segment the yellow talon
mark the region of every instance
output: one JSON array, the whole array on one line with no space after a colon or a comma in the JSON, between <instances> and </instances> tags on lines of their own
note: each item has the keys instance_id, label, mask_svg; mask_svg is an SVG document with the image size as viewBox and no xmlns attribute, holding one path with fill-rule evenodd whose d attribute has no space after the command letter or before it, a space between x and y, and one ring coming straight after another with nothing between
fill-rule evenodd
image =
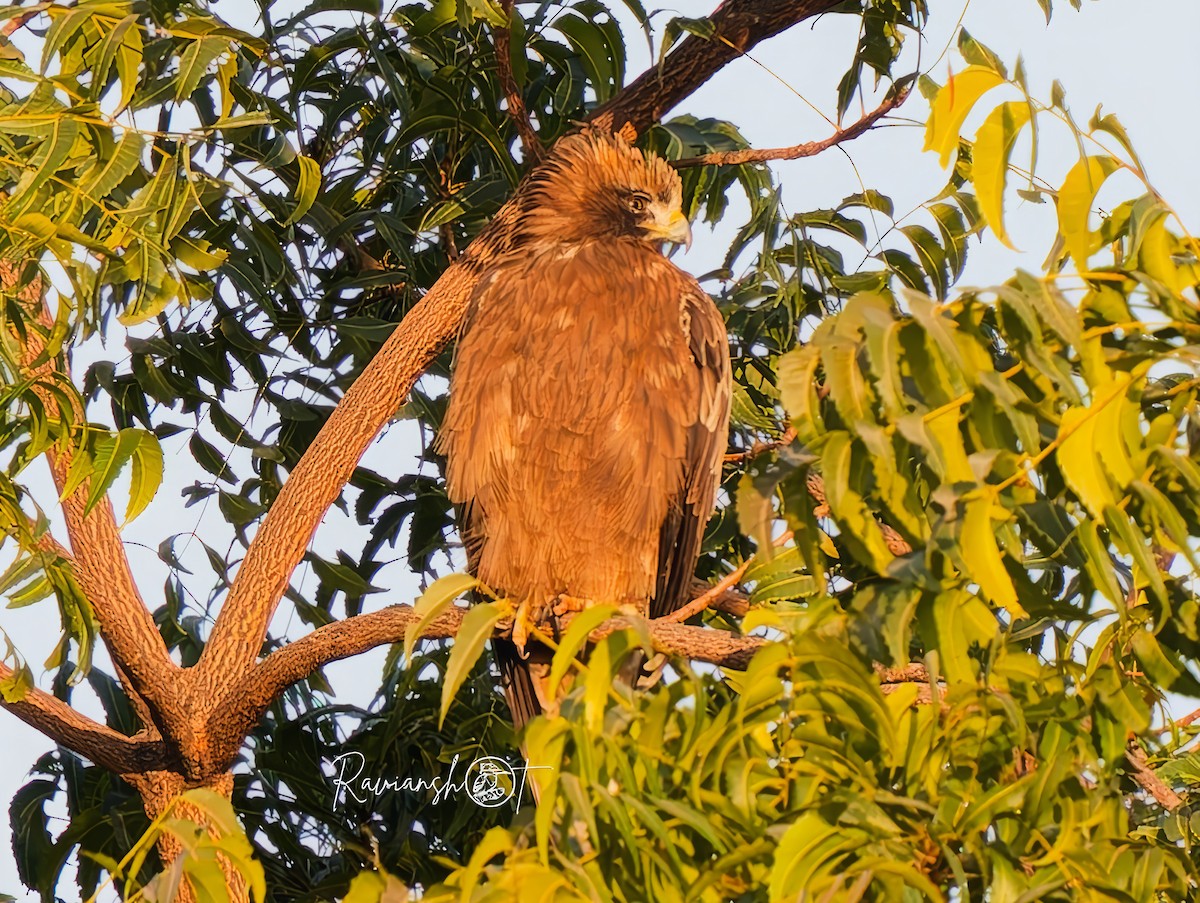
<instances>
[{"instance_id":1,"label":"yellow talon","mask_svg":"<svg viewBox=\"0 0 1200 903\"><path fill-rule=\"evenodd\" d=\"M530 606L528 600L522 600L518 606L513 618L511 634L511 640L516 647L519 654L522 658L529 658L525 648L528 641L531 620L530 615Z\"/></svg>"},{"instance_id":2,"label":"yellow talon","mask_svg":"<svg viewBox=\"0 0 1200 903\"><path fill-rule=\"evenodd\" d=\"M566 614L580 612L586 610L590 604L590 600L578 597L571 596L564 594L559 594L553 601L553 614L557 617L562 617Z\"/></svg>"}]
</instances>

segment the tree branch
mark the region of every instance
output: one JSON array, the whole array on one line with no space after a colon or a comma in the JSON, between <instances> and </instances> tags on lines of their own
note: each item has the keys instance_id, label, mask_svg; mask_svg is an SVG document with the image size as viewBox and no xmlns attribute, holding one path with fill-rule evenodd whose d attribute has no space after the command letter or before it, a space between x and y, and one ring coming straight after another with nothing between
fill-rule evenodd
<instances>
[{"instance_id":1,"label":"tree branch","mask_svg":"<svg viewBox=\"0 0 1200 903\"><path fill-rule=\"evenodd\" d=\"M1158 776L1150 765L1146 754L1140 743L1134 738L1126 749L1126 758L1130 766L1129 775L1143 790L1151 795L1159 805L1168 811L1174 811L1184 804L1184 800ZM905 666L894 668L886 668L878 664L875 669L880 680L882 693L889 694L896 691L905 684L916 684L920 690L913 704L928 704L932 702L932 690L929 673L925 666L919 663L912 663ZM1081 775L1080 780L1090 785Z\"/></svg>"},{"instance_id":2,"label":"tree branch","mask_svg":"<svg viewBox=\"0 0 1200 903\"><path fill-rule=\"evenodd\" d=\"M501 7L510 21L505 27L497 29L494 34L498 74L505 95L508 114L513 121L520 138L526 159L533 164L541 162L546 151L531 122L521 89L514 76L511 61L511 14L514 0L502 0Z\"/></svg>"},{"instance_id":3,"label":"tree branch","mask_svg":"<svg viewBox=\"0 0 1200 903\"><path fill-rule=\"evenodd\" d=\"M818 154L829 148L860 136L871 129L885 115L902 104L910 95L912 78L898 83L878 107L848 127L839 129L826 139L798 144L790 147L767 149L746 149L705 154L673 161L675 168L684 168L708 165L730 165L765 162L776 160L793 160Z\"/></svg>"},{"instance_id":4,"label":"tree branch","mask_svg":"<svg viewBox=\"0 0 1200 903\"><path fill-rule=\"evenodd\" d=\"M86 480L60 502L72 548L71 557L73 571L99 622L105 643L131 697L144 697L153 703L151 708L169 719L183 720L172 689L175 666L134 581L110 501L106 497L87 510L90 480ZM21 372L34 379L33 389L49 416L60 415L58 397L43 382L63 373L60 362L53 357L34 365L46 350L46 337L55 325L45 303L41 279L36 279L18 293L18 303L31 319L22 334L15 336L21 348ZM55 485L61 496L74 458L71 450L53 447L45 453ZM15 290L20 278L19 265L0 259L0 286L7 291ZM86 413L80 408L68 414L77 422L84 422ZM64 549L51 537L47 541L56 552Z\"/></svg>"},{"instance_id":5,"label":"tree branch","mask_svg":"<svg viewBox=\"0 0 1200 903\"><path fill-rule=\"evenodd\" d=\"M887 547L892 554L899 557L909 554L913 551L912 547L895 528L877 519L877 524ZM811 472L807 475L807 490L809 495L817 504L817 508L814 513L819 517L829 516L830 512L827 501L824 482L821 475Z\"/></svg>"},{"instance_id":6,"label":"tree branch","mask_svg":"<svg viewBox=\"0 0 1200 903\"><path fill-rule=\"evenodd\" d=\"M271 653L238 683L229 697L238 703L217 708L210 716L206 730L215 750L221 750L215 761L232 760L240 748L244 738L282 691L330 663L355 656L377 647L402 642L408 627L417 620L412 605L393 605L378 611L332 622ZM677 624L662 619L646 622L655 651L743 670L755 652L768 641L760 638L738 636L723 630ZM456 636L467 608L451 608L433 621L421 634L421 639L441 639ZM618 630L633 626L631 619L619 617L606 622L589 635L594 642ZM575 615L564 616L560 626L565 630Z\"/></svg>"},{"instance_id":7,"label":"tree branch","mask_svg":"<svg viewBox=\"0 0 1200 903\"><path fill-rule=\"evenodd\" d=\"M774 36L803 21L835 9L843 0L726 0L708 18L713 33L707 38L689 35L668 55L661 66L655 66L645 72L612 99L597 109L590 119L597 126L617 132L628 122L638 134L657 121L729 63L747 53L760 42Z\"/></svg>"},{"instance_id":8,"label":"tree branch","mask_svg":"<svg viewBox=\"0 0 1200 903\"><path fill-rule=\"evenodd\" d=\"M50 694L31 687L20 701L9 702L0 698L0 705L34 728L62 746L117 774L125 774L166 767L168 757L166 745L158 739L125 736L80 714L65 702ZM0 680L10 679L14 673L12 668L0 663Z\"/></svg>"},{"instance_id":9,"label":"tree branch","mask_svg":"<svg viewBox=\"0 0 1200 903\"><path fill-rule=\"evenodd\" d=\"M384 423L394 414L419 377L459 329L471 293L488 259L507 252L516 211L511 200L408 314L345 395L285 483L250 546L193 676L211 714L233 698L220 691L228 676L251 673L268 624L316 528ZM712 14L713 39L687 38L668 56L664 66L647 71L590 118L593 124L610 127L617 120L641 131L698 88L725 65L765 39L801 21L834 8L841 0L727 0Z\"/></svg>"}]
</instances>

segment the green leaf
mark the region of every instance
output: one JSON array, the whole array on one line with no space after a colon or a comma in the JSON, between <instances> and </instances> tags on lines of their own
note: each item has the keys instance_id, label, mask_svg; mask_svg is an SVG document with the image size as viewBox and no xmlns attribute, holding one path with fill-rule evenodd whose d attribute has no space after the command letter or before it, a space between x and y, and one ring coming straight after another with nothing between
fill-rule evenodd
<instances>
[{"instance_id":1,"label":"green leaf","mask_svg":"<svg viewBox=\"0 0 1200 903\"><path fill-rule=\"evenodd\" d=\"M1014 585L1004 565L1001 553L998 547L992 520L992 505L987 498L979 497L966 502L963 527L958 539L958 550L965 565L968 576L979 585L980 589L992 604L1007 610L1015 617L1021 618L1029 616L1019 603Z\"/></svg>"},{"instance_id":2,"label":"green leaf","mask_svg":"<svg viewBox=\"0 0 1200 903\"><path fill-rule=\"evenodd\" d=\"M495 625L506 615L506 606L494 602L477 604L471 607L463 619L452 646L446 668L439 714L439 729L443 723L456 694L482 653L486 642L493 636Z\"/></svg>"},{"instance_id":3,"label":"green leaf","mask_svg":"<svg viewBox=\"0 0 1200 903\"><path fill-rule=\"evenodd\" d=\"M1001 104L991 112L977 133L972 154L972 180L975 186L981 213L996 236L1006 246L1012 248L1003 220L1003 199L1010 157L1017 138L1022 130L1030 122L1031 111L1028 103L1016 101Z\"/></svg>"},{"instance_id":4,"label":"green leaf","mask_svg":"<svg viewBox=\"0 0 1200 903\"><path fill-rule=\"evenodd\" d=\"M231 43L228 38L217 36L205 36L191 42L180 58L179 71L176 77L175 100L179 102L191 96L208 70L209 66L224 53L231 52Z\"/></svg>"},{"instance_id":5,"label":"green leaf","mask_svg":"<svg viewBox=\"0 0 1200 903\"><path fill-rule=\"evenodd\" d=\"M161 484L163 475L163 454L157 438L153 433L138 430L139 441L132 455L132 462L130 496L125 516L126 524L136 518L151 503Z\"/></svg>"},{"instance_id":6,"label":"green leaf","mask_svg":"<svg viewBox=\"0 0 1200 903\"><path fill-rule=\"evenodd\" d=\"M97 503L103 499L124 467L131 459L142 444L146 433L142 430L127 428L119 431L115 436L103 435L97 440L92 460L92 469L89 475L89 489L85 507L85 513L91 511ZM156 448L158 442L151 437Z\"/></svg>"},{"instance_id":7,"label":"green leaf","mask_svg":"<svg viewBox=\"0 0 1200 903\"><path fill-rule=\"evenodd\" d=\"M1002 78L1007 79L1007 71L999 57L989 48L971 36L965 28L959 28L958 47L962 56L969 64L983 67L994 72Z\"/></svg>"},{"instance_id":8,"label":"green leaf","mask_svg":"<svg viewBox=\"0 0 1200 903\"><path fill-rule=\"evenodd\" d=\"M13 190L5 211L8 218L14 219L26 212L37 199L37 191L61 169L74 148L80 133L79 125L74 119L61 116L53 121L32 162L33 168L23 175Z\"/></svg>"},{"instance_id":9,"label":"green leaf","mask_svg":"<svg viewBox=\"0 0 1200 903\"><path fill-rule=\"evenodd\" d=\"M589 607L573 619L566 633L559 641L558 647L554 653L548 683L551 692L556 693L560 685L573 665L579 652L588 641L590 633L610 619L618 615L619 611L615 606L602 604Z\"/></svg>"},{"instance_id":10,"label":"green leaf","mask_svg":"<svg viewBox=\"0 0 1200 903\"><path fill-rule=\"evenodd\" d=\"M315 201L321 186L322 178L319 164L311 158L303 155L298 155L296 161L299 167L299 175L295 197L295 206L283 225L288 226L300 220L309 210Z\"/></svg>"},{"instance_id":11,"label":"green leaf","mask_svg":"<svg viewBox=\"0 0 1200 903\"><path fill-rule=\"evenodd\" d=\"M416 642L432 622L447 610L457 598L470 591L484 587L474 576L461 573L455 573L436 579L422 594L413 607L414 619L405 630L404 645L404 656L407 661L411 661Z\"/></svg>"},{"instance_id":12,"label":"green leaf","mask_svg":"<svg viewBox=\"0 0 1200 903\"><path fill-rule=\"evenodd\" d=\"M796 349L780 357L777 364L778 380L781 401L801 442L809 442L824 431L817 392L816 372L821 360L819 347L807 345Z\"/></svg>"},{"instance_id":13,"label":"green leaf","mask_svg":"<svg viewBox=\"0 0 1200 903\"><path fill-rule=\"evenodd\" d=\"M98 160L94 168L86 173L81 188L83 195L94 204L103 200L138 167L144 147L144 140L141 134L129 129L123 135L108 159Z\"/></svg>"}]
</instances>

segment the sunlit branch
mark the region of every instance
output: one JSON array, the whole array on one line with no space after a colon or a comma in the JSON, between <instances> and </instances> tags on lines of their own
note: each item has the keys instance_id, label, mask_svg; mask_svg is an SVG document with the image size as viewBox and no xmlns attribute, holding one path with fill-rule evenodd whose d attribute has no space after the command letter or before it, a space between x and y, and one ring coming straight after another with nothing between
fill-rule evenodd
<instances>
[{"instance_id":1,"label":"sunlit branch","mask_svg":"<svg viewBox=\"0 0 1200 903\"><path fill-rule=\"evenodd\" d=\"M788 147L765 149L746 149L705 154L673 161L673 165L678 168L712 165L734 165L775 161L792 160L816 155L830 148L858 137L870 130L877 122L891 111L903 104L910 94L912 81L899 81L879 106L851 125L838 130L823 140L807 142Z\"/></svg>"},{"instance_id":2,"label":"sunlit branch","mask_svg":"<svg viewBox=\"0 0 1200 903\"><path fill-rule=\"evenodd\" d=\"M166 767L168 763L167 748L161 740L125 736L80 714L65 702L41 690L29 688L21 700L10 702L0 699L1 706L60 745L117 774L140 772ZM10 680L15 672L9 667L0 663L0 680Z\"/></svg>"},{"instance_id":3,"label":"sunlit branch","mask_svg":"<svg viewBox=\"0 0 1200 903\"><path fill-rule=\"evenodd\" d=\"M502 0L501 6L506 16L510 16L510 23L494 31L497 66L501 87L505 94L508 115L512 120L520 137L525 156L528 161L534 163L540 162L544 155L545 149L533 126L522 94L521 87L516 80L511 65L511 19L513 0Z\"/></svg>"},{"instance_id":4,"label":"sunlit branch","mask_svg":"<svg viewBox=\"0 0 1200 903\"><path fill-rule=\"evenodd\" d=\"M136 587L110 502L105 498L87 508L88 480L62 499L62 510L72 548L72 569L96 616L108 649L122 676L128 695L152 700L152 709L165 717L183 719L172 704L175 695L171 692L172 673L177 670ZM28 377L49 377L61 366L53 357L33 366L45 353L45 336L54 324L44 304L42 281L36 280L20 291L18 302L32 320L20 335L14 335L21 348L21 368ZM46 454L54 482L62 497L74 457L69 449L52 448ZM19 282L19 271L11 261L0 261L0 284L10 291ZM36 380L33 389L49 414L58 411L58 396ZM65 551L51 538L55 552ZM82 410L73 412L77 421L83 418Z\"/></svg>"}]
</instances>

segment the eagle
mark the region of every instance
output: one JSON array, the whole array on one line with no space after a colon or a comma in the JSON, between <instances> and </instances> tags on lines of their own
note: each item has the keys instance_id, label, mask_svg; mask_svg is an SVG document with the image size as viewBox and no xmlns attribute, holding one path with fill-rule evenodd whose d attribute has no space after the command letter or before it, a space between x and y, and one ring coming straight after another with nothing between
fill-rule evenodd
<instances>
[{"instance_id":1,"label":"eagle","mask_svg":"<svg viewBox=\"0 0 1200 903\"><path fill-rule=\"evenodd\" d=\"M731 387L728 335L721 313L697 281L663 255L663 243L691 244L679 176L662 157L637 149L620 136L593 129L564 137L528 179L505 215L509 238L503 252L484 262L455 349L448 405L436 446L446 457L446 489L460 512L460 530L471 571L488 587L532 611L546 611L565 599L581 605L612 603L657 619L687 602L705 525L713 509L727 440ZM547 686L549 652L542 646L525 651L510 640L495 640L493 649L516 730L535 717L554 696Z\"/></svg>"}]
</instances>

